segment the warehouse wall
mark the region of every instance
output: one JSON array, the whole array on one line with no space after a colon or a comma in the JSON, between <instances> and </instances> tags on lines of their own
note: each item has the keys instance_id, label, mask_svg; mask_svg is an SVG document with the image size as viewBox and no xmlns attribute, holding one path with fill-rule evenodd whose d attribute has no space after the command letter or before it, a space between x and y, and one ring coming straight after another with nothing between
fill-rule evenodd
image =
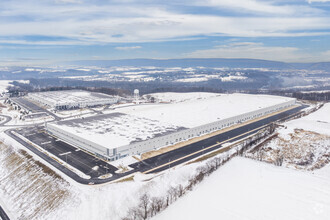
<instances>
[{"instance_id":1,"label":"warehouse wall","mask_svg":"<svg viewBox=\"0 0 330 220\"><path fill-rule=\"evenodd\" d=\"M295 104L296 100L292 100L286 102L254 111L221 120L211 123L189 129L182 130L174 133L158 137L124 146L109 150L107 148L76 136L76 135L70 133L70 134L51 124L47 124L46 127L49 132L55 135L71 144L97 154L108 158L111 160L115 160L125 156L139 154L153 150L162 147L172 145L176 143L191 139L192 138L204 135L233 125L239 123L258 118L263 116L289 107Z\"/></svg>"},{"instance_id":2,"label":"warehouse wall","mask_svg":"<svg viewBox=\"0 0 330 220\"><path fill-rule=\"evenodd\" d=\"M112 157L114 156L111 150L110 153L108 149L109 148L104 147L86 139L84 139L72 133L68 133L68 132L61 129L52 124L48 123L47 122L46 127L47 131L55 136L60 138L62 140L71 144L72 145L83 149L96 154L100 156L108 157Z\"/></svg>"}]
</instances>

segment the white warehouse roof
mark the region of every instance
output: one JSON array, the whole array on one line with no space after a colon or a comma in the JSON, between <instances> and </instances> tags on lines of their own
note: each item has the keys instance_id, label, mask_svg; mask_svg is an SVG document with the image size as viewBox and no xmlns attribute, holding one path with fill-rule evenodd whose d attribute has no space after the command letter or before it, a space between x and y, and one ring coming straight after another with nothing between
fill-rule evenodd
<instances>
[{"instance_id":1,"label":"white warehouse roof","mask_svg":"<svg viewBox=\"0 0 330 220\"><path fill-rule=\"evenodd\" d=\"M99 115L83 119L77 119L59 122L50 124L59 128L66 132L71 133L79 137L86 139L110 149L130 144L130 143L149 139L184 129L195 127L238 115L289 101L294 99L284 97L265 95L231 94L197 93L184 93L188 95L185 98L183 93L162 93L160 96L167 100L175 100L171 103L149 104L136 105L119 108L115 110L111 110L112 114ZM156 93L151 95L161 99Z\"/></svg>"},{"instance_id":2,"label":"white warehouse roof","mask_svg":"<svg viewBox=\"0 0 330 220\"><path fill-rule=\"evenodd\" d=\"M57 91L51 91L43 92L29 93L29 97L33 97L34 99L38 99L39 102L44 103L51 106L66 105L68 105L74 103L86 103L98 101L107 101L111 99L114 99L114 96L104 94L100 93L92 92L81 90L61 90Z\"/></svg>"},{"instance_id":3,"label":"white warehouse roof","mask_svg":"<svg viewBox=\"0 0 330 220\"><path fill-rule=\"evenodd\" d=\"M294 100L293 98L267 95L261 95L239 94L240 93L230 94L204 93L158 93L150 95L158 99L166 101L172 100L171 104L138 105L120 109L118 109L118 112L129 114L141 117L146 117L155 120L189 128L195 127L237 115L282 103L287 101Z\"/></svg>"}]
</instances>

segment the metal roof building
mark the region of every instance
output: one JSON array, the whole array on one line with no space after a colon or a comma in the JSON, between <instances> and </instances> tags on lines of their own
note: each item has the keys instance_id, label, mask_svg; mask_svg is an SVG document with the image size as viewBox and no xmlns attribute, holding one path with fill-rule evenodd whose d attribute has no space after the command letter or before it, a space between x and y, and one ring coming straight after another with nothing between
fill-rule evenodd
<instances>
[{"instance_id":1,"label":"metal roof building","mask_svg":"<svg viewBox=\"0 0 330 220\"><path fill-rule=\"evenodd\" d=\"M64 90L60 91L51 91L45 92L29 93L27 97L47 107L60 110L63 109L71 109L89 107L97 106L102 105L113 104L118 102L118 97L104 94L86 91L80 90Z\"/></svg>"}]
</instances>

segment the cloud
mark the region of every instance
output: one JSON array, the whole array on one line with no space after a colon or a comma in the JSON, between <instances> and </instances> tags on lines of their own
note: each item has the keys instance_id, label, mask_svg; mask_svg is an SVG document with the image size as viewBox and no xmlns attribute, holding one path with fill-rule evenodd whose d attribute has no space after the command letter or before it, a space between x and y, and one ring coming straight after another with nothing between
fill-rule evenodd
<instances>
[{"instance_id":1,"label":"cloud","mask_svg":"<svg viewBox=\"0 0 330 220\"><path fill-rule=\"evenodd\" d=\"M328 51L321 52L321 56L324 57L325 57L329 58L328 61L330 61L330 60L329 56L330 58L330 50L326 50Z\"/></svg>"},{"instance_id":2,"label":"cloud","mask_svg":"<svg viewBox=\"0 0 330 220\"><path fill-rule=\"evenodd\" d=\"M53 0L43 1L31 0L21 1L0 1L0 39L15 42L19 41L23 44L45 44L76 45L114 43L133 43L178 40L204 36L258 37L309 36L316 36L329 34L330 28L329 16L308 13L303 9L298 17L294 11L300 9L301 5L276 5L269 1L247 0L218 0L203 0L195 1L193 7L203 6L234 11L233 15L229 13L225 16L221 14L195 13L187 13L179 6L174 9L168 5L152 3L151 1L145 1L146 4L139 4L134 1L118 1L99 4L90 1L62 0L60 2L75 3L81 2L81 4L65 4L49 3L61 0ZM21 37L33 35L59 37L70 39L66 40L51 41L44 40L34 41L22 40ZM240 10L258 13L256 15L240 14ZM306 3L305 8L314 9ZM190 5L183 0L181 4Z\"/></svg>"},{"instance_id":3,"label":"cloud","mask_svg":"<svg viewBox=\"0 0 330 220\"><path fill-rule=\"evenodd\" d=\"M128 46L126 47L115 47L115 49L120 50L133 50L143 48L140 46Z\"/></svg>"},{"instance_id":4,"label":"cloud","mask_svg":"<svg viewBox=\"0 0 330 220\"><path fill-rule=\"evenodd\" d=\"M314 60L315 56L305 53L298 48L294 47L265 46L265 45L261 43L247 42L241 42L237 43L232 43L230 44L217 46L213 48L204 50L198 50L185 55L186 57L195 58L243 58L256 59L271 60L289 62L301 62Z\"/></svg>"},{"instance_id":5,"label":"cloud","mask_svg":"<svg viewBox=\"0 0 330 220\"><path fill-rule=\"evenodd\" d=\"M69 3L67 4L79 4L83 2L80 0L55 0L55 3L65 4Z\"/></svg>"},{"instance_id":6,"label":"cloud","mask_svg":"<svg viewBox=\"0 0 330 220\"><path fill-rule=\"evenodd\" d=\"M222 10L226 9L227 10L232 10L241 13L260 14L269 16L280 15L297 15L301 16L303 14L313 14L315 15L323 13L321 9L310 7L309 5L295 4L290 4L286 1L268 1L262 0L264 1L258 0L196 0L192 3L196 5L211 7L216 8Z\"/></svg>"},{"instance_id":7,"label":"cloud","mask_svg":"<svg viewBox=\"0 0 330 220\"><path fill-rule=\"evenodd\" d=\"M308 4L309 2L310 4L314 2L324 3L329 2L330 2L330 0L308 0Z\"/></svg>"},{"instance_id":8,"label":"cloud","mask_svg":"<svg viewBox=\"0 0 330 220\"><path fill-rule=\"evenodd\" d=\"M230 17L203 15L179 14L175 14L162 11L158 14L151 14L147 17L134 16L130 17L113 17L86 19L71 18L60 20L44 20L35 22L25 21L12 23L8 22L0 22L0 36L10 36L9 40L15 40L15 36L29 36L34 35L60 37L71 39L67 42L77 41L73 44L125 43L165 41L176 39L198 36L216 36L249 37L272 37L295 36L316 36L329 34L330 24L327 18L298 18L283 17L279 18L265 17ZM54 45L54 41L49 43ZM48 43L43 40L42 43Z\"/></svg>"},{"instance_id":9,"label":"cloud","mask_svg":"<svg viewBox=\"0 0 330 220\"><path fill-rule=\"evenodd\" d=\"M197 1L198 3L197 4L208 6L223 8L227 8L239 10L243 10L253 12L265 13L278 14L290 14L294 12L295 11L293 7L285 6L281 6L275 5L270 2L265 1L249 0L206 0L202 1Z\"/></svg>"}]
</instances>

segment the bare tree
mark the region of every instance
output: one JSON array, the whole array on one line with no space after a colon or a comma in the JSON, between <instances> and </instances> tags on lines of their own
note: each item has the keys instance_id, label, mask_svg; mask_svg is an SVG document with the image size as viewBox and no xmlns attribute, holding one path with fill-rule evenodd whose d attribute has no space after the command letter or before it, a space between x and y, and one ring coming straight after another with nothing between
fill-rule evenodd
<instances>
[{"instance_id":1,"label":"bare tree","mask_svg":"<svg viewBox=\"0 0 330 220\"><path fill-rule=\"evenodd\" d=\"M178 197L181 197L185 192L184 188L180 183L178 187L177 186L177 191Z\"/></svg>"},{"instance_id":2,"label":"bare tree","mask_svg":"<svg viewBox=\"0 0 330 220\"><path fill-rule=\"evenodd\" d=\"M171 203L175 201L177 196L177 193L174 187L170 187L169 191L168 189L168 193L170 196L170 201Z\"/></svg>"},{"instance_id":3,"label":"bare tree","mask_svg":"<svg viewBox=\"0 0 330 220\"><path fill-rule=\"evenodd\" d=\"M128 212L128 217L127 217L122 220L137 220L139 216L140 211L139 209L135 207L136 208L130 208Z\"/></svg>"},{"instance_id":4,"label":"bare tree","mask_svg":"<svg viewBox=\"0 0 330 220\"><path fill-rule=\"evenodd\" d=\"M221 163L221 158L217 157L214 159L216 168L217 169L220 167Z\"/></svg>"},{"instance_id":5,"label":"bare tree","mask_svg":"<svg viewBox=\"0 0 330 220\"><path fill-rule=\"evenodd\" d=\"M274 164L277 166L282 166L284 160L284 156L279 152L281 151L278 151L276 157L274 161Z\"/></svg>"},{"instance_id":6,"label":"bare tree","mask_svg":"<svg viewBox=\"0 0 330 220\"><path fill-rule=\"evenodd\" d=\"M212 173L215 169L215 166L213 161L209 161L208 163L207 161L206 168L206 173L208 174Z\"/></svg>"},{"instance_id":7,"label":"bare tree","mask_svg":"<svg viewBox=\"0 0 330 220\"><path fill-rule=\"evenodd\" d=\"M156 214L157 212L157 197L153 197L151 198L150 209L150 215L152 216Z\"/></svg>"},{"instance_id":8,"label":"bare tree","mask_svg":"<svg viewBox=\"0 0 330 220\"><path fill-rule=\"evenodd\" d=\"M156 211L159 212L162 210L164 204L164 200L161 198L156 198L155 202L156 204Z\"/></svg>"},{"instance_id":9,"label":"bare tree","mask_svg":"<svg viewBox=\"0 0 330 220\"><path fill-rule=\"evenodd\" d=\"M149 198L148 194L143 194L143 195L140 199L140 205L139 205L142 210L140 214L142 219L144 219L144 220L148 218L148 210L150 202L150 198Z\"/></svg>"},{"instance_id":10,"label":"bare tree","mask_svg":"<svg viewBox=\"0 0 330 220\"><path fill-rule=\"evenodd\" d=\"M170 203L170 195L168 191L167 193L165 206L168 207Z\"/></svg>"},{"instance_id":11,"label":"bare tree","mask_svg":"<svg viewBox=\"0 0 330 220\"><path fill-rule=\"evenodd\" d=\"M262 161L265 155L265 153L263 149L262 148L258 150L257 153L257 160Z\"/></svg>"}]
</instances>

